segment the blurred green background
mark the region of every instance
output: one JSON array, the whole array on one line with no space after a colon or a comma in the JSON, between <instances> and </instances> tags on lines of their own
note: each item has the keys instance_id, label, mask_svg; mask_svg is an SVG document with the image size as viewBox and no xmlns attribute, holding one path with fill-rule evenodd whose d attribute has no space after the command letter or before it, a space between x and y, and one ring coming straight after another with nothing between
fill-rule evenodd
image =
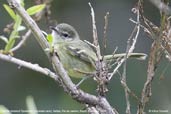
<instances>
[{"instance_id":1,"label":"blurred green background","mask_svg":"<svg viewBox=\"0 0 171 114\"><path fill-rule=\"evenodd\" d=\"M127 39L128 39L135 25L129 21L129 17L135 19L135 15L130 11L134 6L137 0L53 0L52 7L51 6L52 13L51 18L59 23L68 23L76 28L80 35L81 39L85 39L92 42L92 29L90 11L90 7L88 6L88 2L91 2L94 8L96 17L96 22L98 33L99 38L102 42L103 34L104 20L104 16L108 10L110 13L109 20L109 24L107 32L107 48L104 54L111 54L117 46L118 48L118 53L125 52ZM10 110L15 110L26 109L25 98L29 95L33 96L37 106L38 110L75 110L84 109L83 105L81 105L75 101L69 96L65 93L60 85L50 78L41 74L19 66L0 60L0 104L4 105ZM153 94L149 102L146 107L146 111L153 110L168 110L171 114L171 93L170 89L171 73L169 70L171 67L164 58L157 71L153 84L152 92ZM146 79L147 61L129 60L127 66L127 77L128 85L131 89L138 96L140 96L143 85ZM32 35L27 41L25 46L20 49L15 53L15 57L19 58L23 60L38 64L43 67L52 68L46 56L43 52L35 39ZM112 80L108 85L109 91L107 94L107 98L110 103L113 107L117 109L120 114L124 114L126 105L124 91L120 83L119 75L115 75ZM136 46L135 52L143 52L147 54L149 53L150 47L152 40L148 38L143 31L142 31L138 40ZM7 2L4 0L0 0L0 35L8 35L3 33L3 29L7 24L12 22L12 20L4 9L2 5ZM145 5L145 15L156 24L159 25L159 12L152 4L147 1ZM92 79L87 79L81 86L82 89L88 92L95 94L96 84ZM41 29L45 31L49 31L45 19L38 23L38 24ZM134 114L137 109L137 101L131 97L131 110ZM34 0L25 0L26 8L34 5ZM164 79L160 80L160 76L162 75L162 71L168 66L167 70L164 73ZM0 41L0 48L4 47L4 43ZM80 80L74 79L72 80L76 83ZM120 72L122 72L122 68L120 68Z\"/></svg>"}]
</instances>

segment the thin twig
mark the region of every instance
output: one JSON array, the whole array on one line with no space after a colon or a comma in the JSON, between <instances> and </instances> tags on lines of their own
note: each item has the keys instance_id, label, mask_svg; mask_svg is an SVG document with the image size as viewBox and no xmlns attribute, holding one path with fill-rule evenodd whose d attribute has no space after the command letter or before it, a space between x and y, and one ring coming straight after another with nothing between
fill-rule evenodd
<instances>
[{"instance_id":1,"label":"thin twig","mask_svg":"<svg viewBox=\"0 0 171 114\"><path fill-rule=\"evenodd\" d=\"M127 45L126 54L124 58L125 60L123 67L123 71L121 79L121 83L124 89L126 102L126 114L131 114L130 106L129 95L128 91L130 90L127 85L127 79L126 75L127 77L126 73L127 63L127 58L129 51L130 47L130 43L131 37L130 37L127 42Z\"/></svg>"},{"instance_id":2,"label":"thin twig","mask_svg":"<svg viewBox=\"0 0 171 114\"><path fill-rule=\"evenodd\" d=\"M99 60L101 60L100 45L99 47L98 38L96 25L95 16L94 10L90 2L88 3L91 9L92 25L93 29L93 40L94 38L93 42L94 40L94 44L96 47L96 51L98 59Z\"/></svg>"},{"instance_id":3,"label":"thin twig","mask_svg":"<svg viewBox=\"0 0 171 114\"><path fill-rule=\"evenodd\" d=\"M167 20L166 12L160 9L161 13L161 21L160 23L161 25L158 32L156 33L154 33L155 32L150 30L151 33L153 33L155 34L152 36L154 40L151 46L150 54L148 62L147 76L146 83L145 81L144 85L141 95L141 101L138 108L137 113L138 114L144 114L144 111L146 104L149 100L152 94L152 81L155 75L155 71L161 59L161 57L163 50L161 43L163 39L164 34L163 34L166 28ZM150 27L144 22L145 23L147 27L152 28ZM167 4L166 2L165 6Z\"/></svg>"},{"instance_id":4,"label":"thin twig","mask_svg":"<svg viewBox=\"0 0 171 114\"><path fill-rule=\"evenodd\" d=\"M109 78L110 81L116 72L117 74L117 71L125 61L125 58L124 58L122 59L119 61L118 61L117 65L111 74L111 76ZM131 34L129 39L133 37L133 36L136 31L137 27L135 26Z\"/></svg>"},{"instance_id":5,"label":"thin twig","mask_svg":"<svg viewBox=\"0 0 171 114\"><path fill-rule=\"evenodd\" d=\"M137 10L136 14L137 12L137 22L138 22L134 28L134 29L130 37L134 37L133 36L136 31L135 37L131 40L133 41L130 48L128 52L128 54L133 52L134 48L135 50L135 45L137 41L138 36L140 31L140 23L139 19L140 13L139 15L139 10ZM112 77L120 67L123 63L125 60L126 59L122 59L118 64L116 68L114 69L110 78L111 80Z\"/></svg>"},{"instance_id":6,"label":"thin twig","mask_svg":"<svg viewBox=\"0 0 171 114\"><path fill-rule=\"evenodd\" d=\"M95 48L96 48L96 46L88 41L86 40L83 41L92 47Z\"/></svg>"},{"instance_id":7,"label":"thin twig","mask_svg":"<svg viewBox=\"0 0 171 114\"><path fill-rule=\"evenodd\" d=\"M136 29L136 33L134 37L130 37L127 42L127 46L125 58L123 59L125 59L125 63L123 68L123 72L122 76L121 83L124 88L125 92L126 103L127 105L126 110L126 114L131 114L130 106L129 95L130 91L132 93L128 86L127 85L126 69L127 63L128 54L133 52L133 51L135 48L135 44L136 44L140 29L140 25L139 22L140 24L139 16L140 18L139 11L139 7L137 8L135 13L137 14L137 21L138 25L137 23L135 27ZM131 41L132 39L132 43Z\"/></svg>"},{"instance_id":8,"label":"thin twig","mask_svg":"<svg viewBox=\"0 0 171 114\"><path fill-rule=\"evenodd\" d=\"M107 27L108 27L108 18L109 18L109 12L106 13L106 15L104 16L105 25L104 25L104 37L103 37L103 47L104 49L103 52L105 52L107 46ZM103 56L103 57L105 57ZM104 54L103 54L104 55Z\"/></svg>"},{"instance_id":9,"label":"thin twig","mask_svg":"<svg viewBox=\"0 0 171 114\"><path fill-rule=\"evenodd\" d=\"M101 54L100 48L98 40L97 31L95 19L95 15L93 7L92 7L90 2L88 3L91 9L92 24L93 30L93 38L94 44L96 47L95 49L98 61L96 61L96 68L97 74L96 72L97 76L96 74L95 77L98 83L98 85L97 89L100 96L105 96L105 94L108 90L106 86L109 80L108 79L108 69L105 62L104 62L102 57Z\"/></svg>"},{"instance_id":10,"label":"thin twig","mask_svg":"<svg viewBox=\"0 0 171 114\"><path fill-rule=\"evenodd\" d=\"M110 80L118 70L121 65L125 62L124 66L124 70L121 78L121 83L124 88L125 92L126 103L127 105L126 110L126 114L131 114L130 107L129 95L130 93L137 99L139 98L132 92L131 91L127 85L126 80L126 62L129 54L133 52L135 48L135 43L136 45L137 40L140 30L140 26L139 22L140 24L139 16L140 18L139 9L137 8L135 13L137 14L137 23L129 39L128 40L126 52L125 57L118 62L117 64L118 64L111 74L110 78L108 79ZM135 35L134 37L134 33L136 33Z\"/></svg>"},{"instance_id":11,"label":"thin twig","mask_svg":"<svg viewBox=\"0 0 171 114\"><path fill-rule=\"evenodd\" d=\"M13 48L9 51L13 52L17 50L22 47L25 43L27 39L28 39L31 34L31 30L29 30L24 34L26 35L22 36L22 40Z\"/></svg>"},{"instance_id":12,"label":"thin twig","mask_svg":"<svg viewBox=\"0 0 171 114\"><path fill-rule=\"evenodd\" d=\"M138 7L136 11L138 12L136 12L137 16L137 19L136 19L138 23L136 25L136 30L137 28L136 34L134 38L131 40L133 41L129 50L128 54L133 52L135 48L135 45L137 41L139 35L140 29L140 15Z\"/></svg>"}]
</instances>

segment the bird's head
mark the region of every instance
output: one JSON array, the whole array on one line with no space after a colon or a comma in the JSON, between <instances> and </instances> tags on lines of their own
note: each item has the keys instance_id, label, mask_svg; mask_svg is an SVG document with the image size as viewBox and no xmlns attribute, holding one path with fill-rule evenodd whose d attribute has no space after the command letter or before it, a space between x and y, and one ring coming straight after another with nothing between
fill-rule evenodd
<instances>
[{"instance_id":1,"label":"bird's head","mask_svg":"<svg viewBox=\"0 0 171 114\"><path fill-rule=\"evenodd\" d=\"M74 28L74 27L71 26L71 25L64 23L60 23L62 24L58 24L56 27L51 27L52 31L52 35L54 39L55 42L57 42L61 40L64 41L71 41L77 39L79 39L79 36L77 32Z\"/></svg>"}]
</instances>

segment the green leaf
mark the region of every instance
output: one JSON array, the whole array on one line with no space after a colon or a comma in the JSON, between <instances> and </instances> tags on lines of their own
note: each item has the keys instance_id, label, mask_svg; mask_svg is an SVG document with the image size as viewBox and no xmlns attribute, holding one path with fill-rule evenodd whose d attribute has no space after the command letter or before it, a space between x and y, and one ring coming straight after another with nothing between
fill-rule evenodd
<instances>
[{"instance_id":1,"label":"green leaf","mask_svg":"<svg viewBox=\"0 0 171 114\"><path fill-rule=\"evenodd\" d=\"M54 51L53 44L53 38L52 34L47 34L47 36L46 37L50 47L48 48L50 49L45 49L46 52L53 52Z\"/></svg>"},{"instance_id":2,"label":"green leaf","mask_svg":"<svg viewBox=\"0 0 171 114\"><path fill-rule=\"evenodd\" d=\"M18 36L14 37L13 39L10 39L5 47L5 51L7 51L8 52L12 47L13 49L14 43L15 45L15 40L17 37Z\"/></svg>"},{"instance_id":3,"label":"green leaf","mask_svg":"<svg viewBox=\"0 0 171 114\"><path fill-rule=\"evenodd\" d=\"M13 20L16 20L16 14L14 12L8 5L4 4L3 5L3 6L6 10Z\"/></svg>"},{"instance_id":4,"label":"green leaf","mask_svg":"<svg viewBox=\"0 0 171 114\"><path fill-rule=\"evenodd\" d=\"M12 48L13 48L14 45L17 38L19 38L19 34L18 29L21 25L22 20L20 16L18 15L16 15L16 18L15 23L13 27L13 30L10 35L9 40L5 47L5 51L7 51L7 52Z\"/></svg>"},{"instance_id":5,"label":"green leaf","mask_svg":"<svg viewBox=\"0 0 171 114\"><path fill-rule=\"evenodd\" d=\"M45 4L40 4L42 5L36 5L31 7L27 9L27 13L30 15L33 15L41 11L45 8Z\"/></svg>"},{"instance_id":6,"label":"green leaf","mask_svg":"<svg viewBox=\"0 0 171 114\"><path fill-rule=\"evenodd\" d=\"M9 110L4 106L2 105L0 105L0 114L11 114Z\"/></svg>"},{"instance_id":7,"label":"green leaf","mask_svg":"<svg viewBox=\"0 0 171 114\"><path fill-rule=\"evenodd\" d=\"M32 96L27 96L26 100L27 110L28 110L32 111L27 113L29 114L38 114L36 105Z\"/></svg>"},{"instance_id":8,"label":"green leaf","mask_svg":"<svg viewBox=\"0 0 171 114\"><path fill-rule=\"evenodd\" d=\"M52 34L48 34L47 37L46 37L50 45L51 45L53 41L53 37Z\"/></svg>"},{"instance_id":9,"label":"green leaf","mask_svg":"<svg viewBox=\"0 0 171 114\"><path fill-rule=\"evenodd\" d=\"M8 37L7 39L5 36L0 36L0 39L6 43L7 45L8 41Z\"/></svg>"}]
</instances>

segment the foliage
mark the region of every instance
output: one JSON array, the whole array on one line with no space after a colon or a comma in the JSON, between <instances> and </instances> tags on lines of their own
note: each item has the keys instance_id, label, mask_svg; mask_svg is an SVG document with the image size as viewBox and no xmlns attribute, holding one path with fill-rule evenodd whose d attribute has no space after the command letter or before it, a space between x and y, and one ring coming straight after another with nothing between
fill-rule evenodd
<instances>
[{"instance_id":1,"label":"foliage","mask_svg":"<svg viewBox=\"0 0 171 114\"><path fill-rule=\"evenodd\" d=\"M25 26L22 25L22 18L11 9L8 5L4 4L3 5L5 9L9 15L13 20L13 24L12 31L9 36L8 38L4 36L0 36L0 39L6 43L5 47L3 51L3 53L10 53L10 50L14 47L16 40L20 38L19 32L24 30L26 29ZM45 4L39 4L41 5L36 5L31 7L27 9L27 13L30 15L33 15L41 11L45 8ZM22 4L23 8L24 6L24 2L19 3Z\"/></svg>"}]
</instances>

